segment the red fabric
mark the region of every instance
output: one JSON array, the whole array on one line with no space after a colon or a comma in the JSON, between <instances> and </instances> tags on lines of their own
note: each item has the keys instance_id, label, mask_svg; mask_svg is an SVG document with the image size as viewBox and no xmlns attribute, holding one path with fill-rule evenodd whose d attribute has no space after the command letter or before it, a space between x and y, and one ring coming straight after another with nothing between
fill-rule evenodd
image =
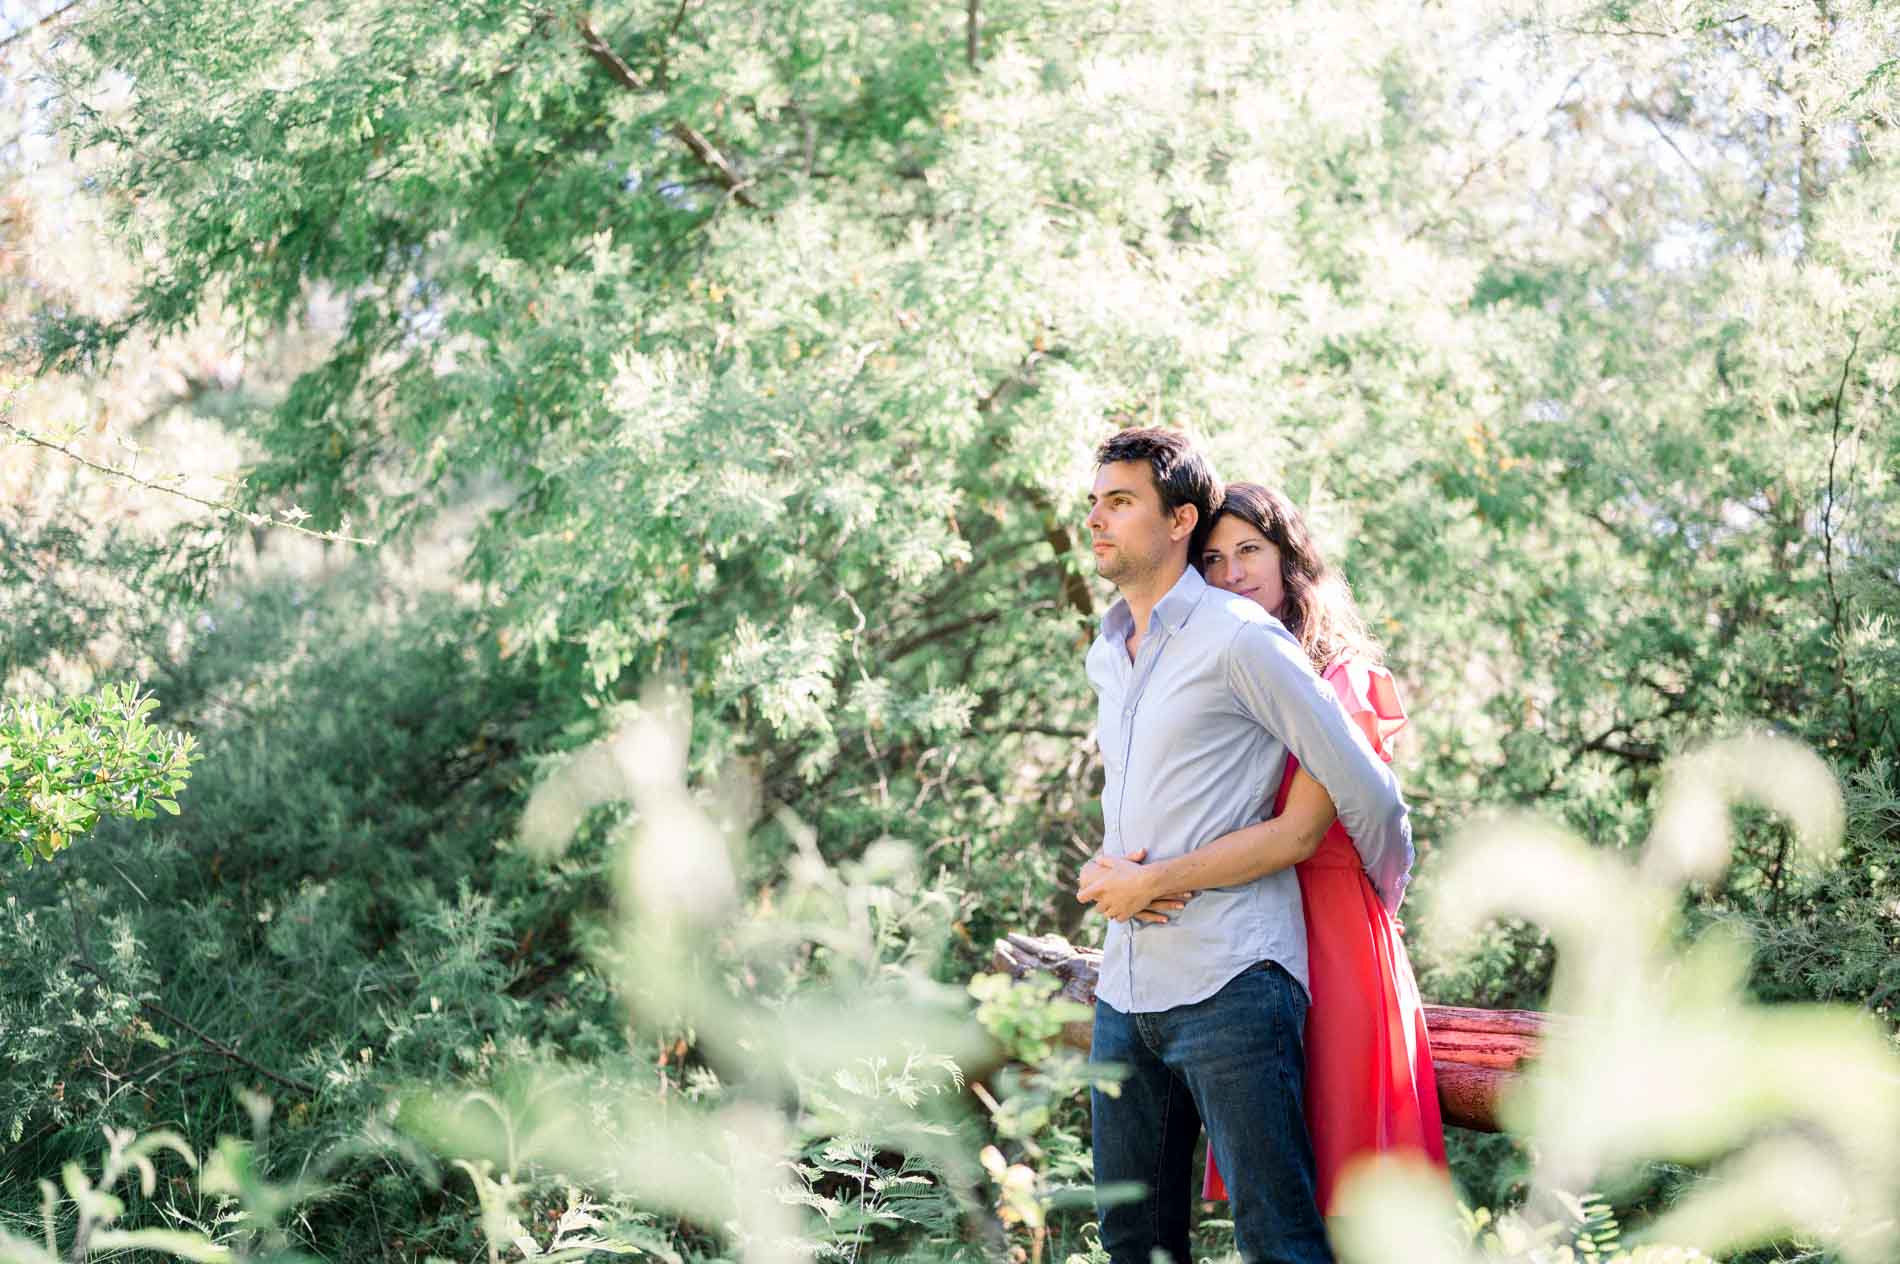
<instances>
[{"instance_id":1,"label":"red fabric","mask_svg":"<svg viewBox=\"0 0 1900 1264\"><path fill-rule=\"evenodd\" d=\"M1372 1151L1407 1151L1446 1167L1443 1131L1422 1003L1403 943L1393 921L1374 892L1344 826L1336 821L1312 858L1297 866L1307 929L1311 1004L1306 1025L1306 1114L1316 1160L1318 1198L1322 1212L1330 1213L1341 1174L1350 1161ZM1350 660L1334 664L1324 675L1377 754L1390 762L1392 740L1407 722L1391 678L1383 668ZM1210 1149L1202 1197L1221 1200L1228 1194ZM1298 762L1289 755L1274 814L1282 811Z\"/></svg>"}]
</instances>

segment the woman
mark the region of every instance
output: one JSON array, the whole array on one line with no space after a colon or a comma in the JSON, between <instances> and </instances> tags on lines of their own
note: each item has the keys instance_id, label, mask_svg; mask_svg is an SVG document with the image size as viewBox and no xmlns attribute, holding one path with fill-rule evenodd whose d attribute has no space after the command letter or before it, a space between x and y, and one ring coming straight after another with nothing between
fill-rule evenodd
<instances>
[{"instance_id":1,"label":"woman","mask_svg":"<svg viewBox=\"0 0 1900 1264\"><path fill-rule=\"evenodd\" d=\"M1350 1161L1373 1151L1409 1151L1442 1166L1446 1162L1435 1080L1419 994L1396 923L1376 894L1344 827L1336 819L1312 856L1296 866L1307 923L1311 1001L1306 1030L1306 1114L1314 1149L1321 1211L1331 1215L1339 1178ZM1392 740L1406 722L1394 685L1342 579L1329 570L1298 512L1284 496L1258 484L1231 484L1208 524L1197 561L1209 585L1256 601L1288 627L1379 755L1390 762ZM1306 803L1325 793L1290 755L1274 813L1285 811L1290 795ZM1210 1150L1203 1193L1209 1199L1227 1195Z\"/></svg>"}]
</instances>

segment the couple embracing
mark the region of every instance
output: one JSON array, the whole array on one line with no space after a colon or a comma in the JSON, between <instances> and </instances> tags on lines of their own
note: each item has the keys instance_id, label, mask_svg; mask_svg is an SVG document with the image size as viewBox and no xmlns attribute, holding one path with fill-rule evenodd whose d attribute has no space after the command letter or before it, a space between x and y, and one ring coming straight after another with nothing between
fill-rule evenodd
<instances>
[{"instance_id":1,"label":"couple embracing","mask_svg":"<svg viewBox=\"0 0 1900 1264\"><path fill-rule=\"evenodd\" d=\"M1126 1068L1117 1094L1092 1094L1094 1160L1103 1246L1116 1264L1148 1264L1157 1249L1187 1264L1193 1162L1205 1127L1208 1149L1204 1197L1230 1196L1236 1248L1246 1261L1331 1261L1324 1220L1343 1166L1368 1151L1406 1150L1444 1163L1443 1135L1419 998L1394 920L1414 856L1407 809L1385 760L1405 716L1343 584L1327 572L1297 512L1277 492L1245 483L1222 489L1206 459L1176 432L1135 428L1100 445L1088 519L1097 570L1121 591L1086 659L1099 705L1097 734L1105 767L1103 850L1083 869L1078 894L1110 918L1097 991L1092 1060Z\"/></svg>"}]
</instances>

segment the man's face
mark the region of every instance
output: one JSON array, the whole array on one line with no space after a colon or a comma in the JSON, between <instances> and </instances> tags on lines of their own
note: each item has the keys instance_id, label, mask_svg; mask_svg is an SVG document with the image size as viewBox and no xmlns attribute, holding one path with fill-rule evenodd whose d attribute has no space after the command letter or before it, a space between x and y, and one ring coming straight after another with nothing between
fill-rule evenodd
<instances>
[{"instance_id":1,"label":"man's face","mask_svg":"<svg viewBox=\"0 0 1900 1264\"><path fill-rule=\"evenodd\" d=\"M1099 466L1089 498L1090 511L1086 519L1098 574L1123 588L1162 568L1174 547L1191 533L1195 519L1195 510L1184 505L1171 515L1165 513L1150 465L1145 461L1120 461Z\"/></svg>"}]
</instances>

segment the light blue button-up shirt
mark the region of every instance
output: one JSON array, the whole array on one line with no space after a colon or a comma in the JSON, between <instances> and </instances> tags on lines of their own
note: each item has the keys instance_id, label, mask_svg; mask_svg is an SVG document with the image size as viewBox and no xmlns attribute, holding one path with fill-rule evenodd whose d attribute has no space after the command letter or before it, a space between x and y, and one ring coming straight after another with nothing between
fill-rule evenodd
<instances>
[{"instance_id":1,"label":"light blue button-up shirt","mask_svg":"<svg viewBox=\"0 0 1900 1264\"><path fill-rule=\"evenodd\" d=\"M1125 600L1113 604L1087 657L1088 677L1099 698L1097 734L1107 773L1103 796L1106 852L1120 856L1147 847L1147 861L1168 860L1263 818L1282 779L1288 749L1329 792L1383 903L1396 911L1414 857L1409 820L1397 783L1283 625L1252 600L1216 591L1191 566L1157 606L1132 662L1125 646L1134 624ZM1096 996L1123 1013L1155 1012L1203 1000L1259 960L1274 960L1307 987L1306 935L1298 880L1290 867L1248 883L1202 891L1170 923L1110 922Z\"/></svg>"}]
</instances>

